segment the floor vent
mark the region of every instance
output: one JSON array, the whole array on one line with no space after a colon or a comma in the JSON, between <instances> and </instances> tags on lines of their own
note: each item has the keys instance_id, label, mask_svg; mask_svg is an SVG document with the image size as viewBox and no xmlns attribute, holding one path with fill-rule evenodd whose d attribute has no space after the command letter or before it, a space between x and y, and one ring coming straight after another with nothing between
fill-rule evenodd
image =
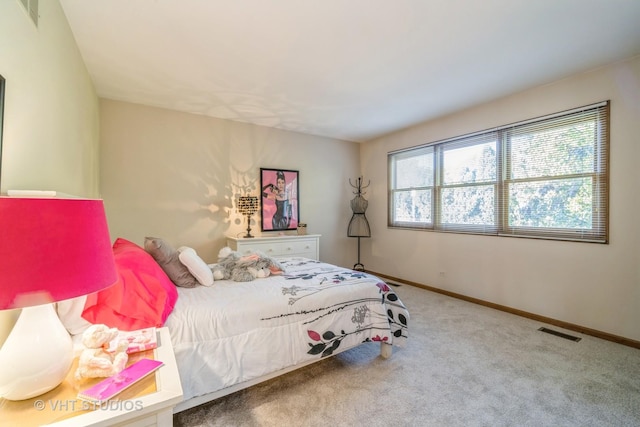
<instances>
[{"instance_id":1,"label":"floor vent","mask_svg":"<svg viewBox=\"0 0 640 427\"><path fill-rule=\"evenodd\" d=\"M402 285L400 284L389 282L384 282L388 285L395 287L399 287Z\"/></svg>"},{"instance_id":2,"label":"floor vent","mask_svg":"<svg viewBox=\"0 0 640 427\"><path fill-rule=\"evenodd\" d=\"M570 335L544 327L542 327L537 330L547 333L563 338L576 342L580 342L581 338Z\"/></svg>"}]
</instances>

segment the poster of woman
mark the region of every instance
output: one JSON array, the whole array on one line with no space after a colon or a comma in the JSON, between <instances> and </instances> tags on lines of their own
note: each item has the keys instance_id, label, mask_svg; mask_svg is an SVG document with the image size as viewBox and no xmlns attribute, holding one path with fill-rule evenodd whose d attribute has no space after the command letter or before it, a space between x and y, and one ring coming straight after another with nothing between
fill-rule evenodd
<instances>
[{"instance_id":1,"label":"poster of woman","mask_svg":"<svg viewBox=\"0 0 640 427\"><path fill-rule=\"evenodd\" d=\"M260 171L262 200L261 207L261 215L262 231L270 231L293 230L297 229L299 218L299 172L294 170L274 169L261 168Z\"/></svg>"}]
</instances>

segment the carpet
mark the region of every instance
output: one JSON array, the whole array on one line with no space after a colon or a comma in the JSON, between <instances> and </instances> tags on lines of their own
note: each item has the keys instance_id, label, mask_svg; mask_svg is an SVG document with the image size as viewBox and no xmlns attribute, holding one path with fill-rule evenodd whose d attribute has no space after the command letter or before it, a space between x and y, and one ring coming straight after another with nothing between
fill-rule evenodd
<instances>
[{"instance_id":1,"label":"carpet","mask_svg":"<svg viewBox=\"0 0 640 427\"><path fill-rule=\"evenodd\" d=\"M394 289L410 311L409 338L405 348L395 348L392 357L386 361L379 356L379 344L369 343L256 386L174 415L174 425L179 427L214 426L534 426L640 426L640 350L552 326L411 286L405 285ZM579 337L579 342L539 331L540 326Z\"/></svg>"}]
</instances>

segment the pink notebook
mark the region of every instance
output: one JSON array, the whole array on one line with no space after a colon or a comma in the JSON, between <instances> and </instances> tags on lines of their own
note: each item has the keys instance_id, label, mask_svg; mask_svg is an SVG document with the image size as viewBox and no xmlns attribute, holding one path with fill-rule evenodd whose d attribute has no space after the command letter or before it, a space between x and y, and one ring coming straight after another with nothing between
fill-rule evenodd
<instances>
[{"instance_id":1,"label":"pink notebook","mask_svg":"<svg viewBox=\"0 0 640 427\"><path fill-rule=\"evenodd\" d=\"M89 388L79 393L77 398L94 403L101 403L110 399L152 373L162 366L163 362L157 360L147 359L141 359L123 370L118 374L108 378Z\"/></svg>"}]
</instances>

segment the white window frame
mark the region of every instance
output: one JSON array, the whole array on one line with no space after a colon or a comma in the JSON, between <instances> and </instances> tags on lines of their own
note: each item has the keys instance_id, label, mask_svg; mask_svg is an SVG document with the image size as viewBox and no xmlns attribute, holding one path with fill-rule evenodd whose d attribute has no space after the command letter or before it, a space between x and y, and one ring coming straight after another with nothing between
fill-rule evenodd
<instances>
[{"instance_id":1,"label":"white window frame","mask_svg":"<svg viewBox=\"0 0 640 427\"><path fill-rule=\"evenodd\" d=\"M609 100L590 105L488 130L388 153L388 227L393 228L417 229L433 231L550 239L608 243L609 234L608 223L609 199L608 195L609 179L609 125L610 105ZM557 129L569 122L576 123L587 120L595 125L593 169L576 173L524 178L511 178L511 135L541 132ZM520 184L533 186L537 182L560 182L564 180L591 180L591 201L592 205L591 226L580 228L568 228L548 226L521 226L510 224L510 186ZM490 146L495 140L495 180L484 178L477 181L446 183L444 176L446 166L444 154L448 150L481 144ZM493 202L493 220L488 223L476 223L448 224L443 221L443 194L448 191L462 190L477 186L493 187ZM397 218L395 202L401 194L417 193L429 194L431 205L414 206L416 212L428 211L430 215L421 215L419 219ZM403 182L400 186L397 171L398 164L405 160L430 155L432 160L431 169L424 167L424 174L431 175L426 178L419 174L420 182L416 184ZM420 204L416 197L406 197L405 202L411 198L414 204ZM420 165L428 164L426 156Z\"/></svg>"}]
</instances>

